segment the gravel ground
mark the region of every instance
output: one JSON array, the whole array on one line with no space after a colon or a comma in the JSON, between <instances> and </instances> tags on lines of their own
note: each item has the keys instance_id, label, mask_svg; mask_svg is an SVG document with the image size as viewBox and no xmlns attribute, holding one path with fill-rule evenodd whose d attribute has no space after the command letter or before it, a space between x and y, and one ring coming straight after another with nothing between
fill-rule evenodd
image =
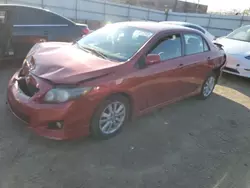
<instances>
[{"instance_id":1,"label":"gravel ground","mask_svg":"<svg viewBox=\"0 0 250 188\"><path fill-rule=\"evenodd\" d=\"M115 138L105 141L94 141L89 138L83 138L79 140L63 142L49 140L38 136L28 129L7 110L5 105L6 87L8 80L16 68L1 68L0 73L0 114L3 114L0 118L0 188L128 188L154 188L158 187L169 188L181 187L186 188L250 188L250 87L250 80L243 79L228 75L223 76L212 97L205 101L197 100L193 98L170 105L163 109L142 117L132 122Z\"/></svg>"}]
</instances>

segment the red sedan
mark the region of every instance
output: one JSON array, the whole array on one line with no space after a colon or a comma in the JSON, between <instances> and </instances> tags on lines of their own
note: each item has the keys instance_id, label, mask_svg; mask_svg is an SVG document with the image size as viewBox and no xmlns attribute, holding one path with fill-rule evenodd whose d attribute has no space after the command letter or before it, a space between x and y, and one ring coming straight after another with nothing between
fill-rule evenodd
<instances>
[{"instance_id":1,"label":"red sedan","mask_svg":"<svg viewBox=\"0 0 250 188\"><path fill-rule=\"evenodd\" d=\"M198 31L183 27L150 22L125 22L108 25L86 36L75 43L67 43L51 42L37 44L31 49L26 58L21 69L16 72L9 82L8 87L8 104L12 112L19 118L27 123L29 127L42 136L58 140L75 138L91 134L96 138L106 139L116 135L122 128L128 119L138 116L187 97L197 95L204 99L208 98L212 93L225 62L225 53L209 41L203 34Z\"/></svg>"}]
</instances>

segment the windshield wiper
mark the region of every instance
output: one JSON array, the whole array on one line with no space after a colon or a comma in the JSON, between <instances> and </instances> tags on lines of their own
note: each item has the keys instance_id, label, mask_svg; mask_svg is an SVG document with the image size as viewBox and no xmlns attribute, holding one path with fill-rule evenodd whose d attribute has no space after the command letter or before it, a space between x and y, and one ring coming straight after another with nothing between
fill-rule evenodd
<instances>
[{"instance_id":1,"label":"windshield wiper","mask_svg":"<svg viewBox=\"0 0 250 188\"><path fill-rule=\"evenodd\" d=\"M108 59L107 55L103 54L103 53L95 49L83 46L82 46L78 44L78 45L81 49L86 50L95 54L98 56L103 58L104 59Z\"/></svg>"}]
</instances>

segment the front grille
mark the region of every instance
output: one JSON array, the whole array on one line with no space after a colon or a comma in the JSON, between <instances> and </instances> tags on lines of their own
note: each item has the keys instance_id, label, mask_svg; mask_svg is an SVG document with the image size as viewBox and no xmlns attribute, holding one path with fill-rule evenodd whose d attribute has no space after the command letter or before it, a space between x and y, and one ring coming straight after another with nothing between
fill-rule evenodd
<instances>
[{"instance_id":1,"label":"front grille","mask_svg":"<svg viewBox=\"0 0 250 188\"><path fill-rule=\"evenodd\" d=\"M9 101L8 99L8 104L10 109L14 115L23 121L27 123L31 122L30 121L30 117L27 115L26 115L14 107L12 105Z\"/></svg>"},{"instance_id":2,"label":"front grille","mask_svg":"<svg viewBox=\"0 0 250 188\"><path fill-rule=\"evenodd\" d=\"M26 95L30 97L34 96L39 90L39 89L30 83L26 83L26 80L25 79L21 79L19 80L18 81L18 85L22 92Z\"/></svg>"},{"instance_id":3,"label":"front grille","mask_svg":"<svg viewBox=\"0 0 250 188\"><path fill-rule=\"evenodd\" d=\"M240 72L235 69L227 67L225 67L224 70L235 73L237 73L240 74L238 73Z\"/></svg>"}]
</instances>

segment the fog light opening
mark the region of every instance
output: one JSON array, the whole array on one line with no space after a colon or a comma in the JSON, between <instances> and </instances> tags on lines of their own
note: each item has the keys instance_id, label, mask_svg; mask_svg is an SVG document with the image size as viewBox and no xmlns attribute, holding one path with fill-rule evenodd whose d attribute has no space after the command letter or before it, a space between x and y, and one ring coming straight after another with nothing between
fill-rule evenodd
<instances>
[{"instance_id":1,"label":"fog light opening","mask_svg":"<svg viewBox=\"0 0 250 188\"><path fill-rule=\"evenodd\" d=\"M48 125L48 129L57 130L58 130L62 129L64 125L63 121L56 121L54 122L49 122Z\"/></svg>"}]
</instances>

